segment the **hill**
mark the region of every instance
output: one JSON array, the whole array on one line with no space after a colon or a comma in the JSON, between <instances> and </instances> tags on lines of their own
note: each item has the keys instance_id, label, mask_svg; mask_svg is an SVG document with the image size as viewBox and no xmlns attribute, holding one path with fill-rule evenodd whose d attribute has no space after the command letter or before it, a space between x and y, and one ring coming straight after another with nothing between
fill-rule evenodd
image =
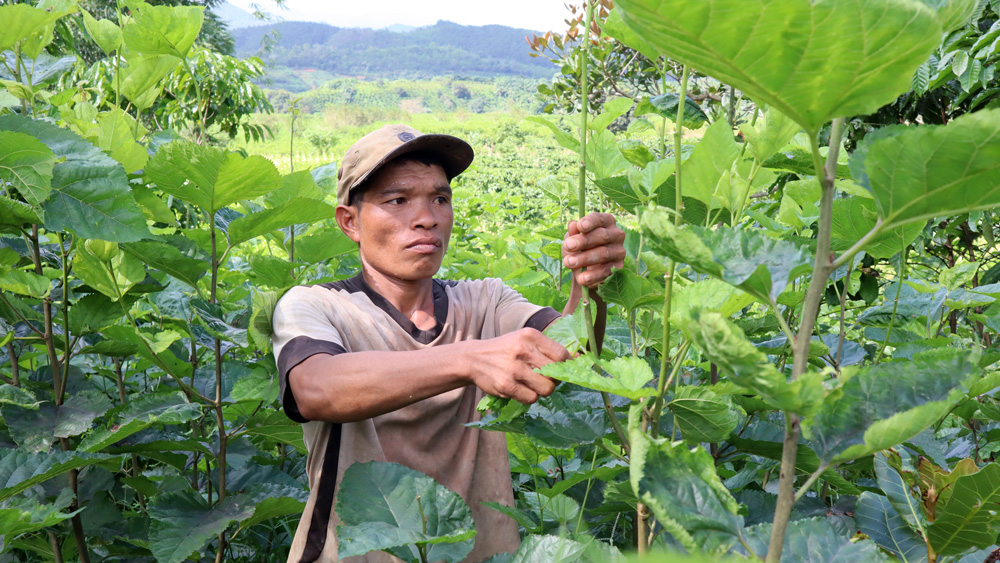
<instances>
[{"instance_id":1,"label":"hill","mask_svg":"<svg viewBox=\"0 0 1000 563\"><path fill-rule=\"evenodd\" d=\"M497 25L479 26L465 26L440 20L436 25L417 28L405 33L381 29L340 28L321 23L303 22L287 22L232 30L238 56L256 54L265 34L276 30L281 37L266 59L269 65L296 70L324 71L333 75L372 78L428 78L438 76L459 75L485 77L514 76L545 78L552 76L553 68L549 61L531 58L524 39L534 31Z\"/></svg>"}]
</instances>

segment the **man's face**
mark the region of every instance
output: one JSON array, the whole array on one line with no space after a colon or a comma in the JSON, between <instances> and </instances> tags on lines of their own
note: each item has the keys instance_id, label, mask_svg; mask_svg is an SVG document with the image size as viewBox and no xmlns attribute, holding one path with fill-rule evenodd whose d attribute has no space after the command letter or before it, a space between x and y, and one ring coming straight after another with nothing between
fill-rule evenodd
<instances>
[{"instance_id":1,"label":"man's face","mask_svg":"<svg viewBox=\"0 0 1000 563\"><path fill-rule=\"evenodd\" d=\"M440 166L406 161L399 163L390 163L378 171L370 180L370 186L361 197L361 204L347 209L354 211L348 221L338 221L351 239L359 243L361 260L370 273L402 281L416 281L433 277L439 269L450 238L453 223L452 194L446 174Z\"/></svg>"}]
</instances>

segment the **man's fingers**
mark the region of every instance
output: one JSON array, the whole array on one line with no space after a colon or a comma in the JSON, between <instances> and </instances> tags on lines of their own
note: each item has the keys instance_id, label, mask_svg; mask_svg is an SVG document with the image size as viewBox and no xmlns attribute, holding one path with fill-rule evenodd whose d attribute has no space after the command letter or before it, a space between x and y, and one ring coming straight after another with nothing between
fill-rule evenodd
<instances>
[{"instance_id":1,"label":"man's fingers","mask_svg":"<svg viewBox=\"0 0 1000 563\"><path fill-rule=\"evenodd\" d=\"M620 245L605 245L569 255L564 258L564 265L571 269L576 269L607 264L615 265L621 268L626 254L624 247Z\"/></svg>"},{"instance_id":2,"label":"man's fingers","mask_svg":"<svg viewBox=\"0 0 1000 563\"><path fill-rule=\"evenodd\" d=\"M615 225L616 221L613 215L608 213L603 213L593 212L580 219L578 222L579 231L583 233L588 233L598 228L605 227L609 227Z\"/></svg>"}]
</instances>

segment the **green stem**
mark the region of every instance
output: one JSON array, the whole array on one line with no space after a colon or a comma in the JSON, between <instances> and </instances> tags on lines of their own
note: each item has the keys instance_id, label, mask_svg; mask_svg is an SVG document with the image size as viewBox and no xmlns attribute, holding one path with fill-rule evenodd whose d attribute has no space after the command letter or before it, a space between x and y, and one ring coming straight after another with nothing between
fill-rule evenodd
<instances>
[{"instance_id":1,"label":"green stem","mask_svg":"<svg viewBox=\"0 0 1000 563\"><path fill-rule=\"evenodd\" d=\"M591 476L588 480L588 483L578 517L578 519L575 530L578 534L582 524L583 515L587 500L594 480L593 475L594 468L596 464L596 460L598 451L598 448L595 446L590 470Z\"/></svg>"},{"instance_id":2,"label":"green stem","mask_svg":"<svg viewBox=\"0 0 1000 563\"><path fill-rule=\"evenodd\" d=\"M795 501L799 500L825 471L829 466L829 462L823 462L818 466L817 470L813 472L795 495Z\"/></svg>"},{"instance_id":3,"label":"green stem","mask_svg":"<svg viewBox=\"0 0 1000 563\"><path fill-rule=\"evenodd\" d=\"M64 395L69 374L69 365L71 349L70 339L69 308L69 295L70 289L68 283L68 275L69 271L68 258L68 254L64 246L64 236L59 236L59 243L62 266L62 284L63 288L62 311L64 346L62 385L58 392L60 397Z\"/></svg>"},{"instance_id":4,"label":"green stem","mask_svg":"<svg viewBox=\"0 0 1000 563\"><path fill-rule=\"evenodd\" d=\"M807 371L809 345L829 276L834 269L830 248L835 175L839 148L844 129L845 119L839 118L834 120L831 132L829 150L825 167L819 152L817 132L809 132L816 174L822 190L816 252L813 274L805 297L799 329L793 342L793 363L792 382ZM780 473L778 497L766 561L770 563L778 563L781 558L785 534L795 500L794 482L796 475L795 465L800 428L800 417L794 413L786 413L786 425Z\"/></svg>"},{"instance_id":5,"label":"green stem","mask_svg":"<svg viewBox=\"0 0 1000 563\"><path fill-rule=\"evenodd\" d=\"M658 436L660 418L668 382L668 376L670 356L670 317L672 305L672 296L673 282L676 272L676 261L671 259L664 277L665 285L664 303L662 313L662 341L660 370L656 397L652 408L650 433L654 438ZM675 226L680 226L683 220L682 216L683 206L682 161L683 123L690 73L689 68L686 64L683 68L677 117L674 133L675 181L675 197L674 218Z\"/></svg>"}]
</instances>

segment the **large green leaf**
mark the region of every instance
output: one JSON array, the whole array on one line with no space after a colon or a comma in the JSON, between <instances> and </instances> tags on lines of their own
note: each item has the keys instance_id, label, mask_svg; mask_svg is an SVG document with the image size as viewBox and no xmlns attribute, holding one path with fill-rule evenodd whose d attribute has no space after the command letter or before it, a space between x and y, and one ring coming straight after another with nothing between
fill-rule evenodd
<instances>
[{"instance_id":1,"label":"large green leaf","mask_svg":"<svg viewBox=\"0 0 1000 563\"><path fill-rule=\"evenodd\" d=\"M0 502L31 487L68 471L99 463L116 458L108 455L69 451L57 451L41 453L32 453L17 449L0 449Z\"/></svg>"},{"instance_id":2,"label":"large green leaf","mask_svg":"<svg viewBox=\"0 0 1000 563\"><path fill-rule=\"evenodd\" d=\"M726 120L719 120L709 127L702 139L695 147L690 156L682 165L682 194L696 199L714 208L712 197L720 180L725 173L729 172L740 151L734 138L732 129Z\"/></svg>"},{"instance_id":3,"label":"large green leaf","mask_svg":"<svg viewBox=\"0 0 1000 563\"><path fill-rule=\"evenodd\" d=\"M777 298L794 279L808 271L812 260L807 249L791 242L772 239L757 230L740 230L725 228L714 230L691 226L677 227L673 224L672 213L662 207L646 210L642 217L642 225L651 247L659 253L680 262L687 263L697 272L714 276L741 289L767 303Z\"/></svg>"},{"instance_id":4,"label":"large green leaf","mask_svg":"<svg viewBox=\"0 0 1000 563\"><path fill-rule=\"evenodd\" d=\"M146 271L141 260L131 254L119 252L115 244L115 253L108 263L103 262L87 246L79 245L74 263L74 274L87 285L105 295L113 301L117 301L119 295L124 295L136 284L143 281L146 276Z\"/></svg>"},{"instance_id":5,"label":"large green leaf","mask_svg":"<svg viewBox=\"0 0 1000 563\"><path fill-rule=\"evenodd\" d=\"M304 488L294 489L284 484L267 483L252 486L248 493L255 500L255 508L252 516L240 522L240 529L246 529L269 519L292 515L301 515L304 511L308 495Z\"/></svg>"},{"instance_id":6,"label":"large green leaf","mask_svg":"<svg viewBox=\"0 0 1000 563\"><path fill-rule=\"evenodd\" d=\"M244 495L230 496L214 507L207 506L199 493L188 490L158 496L149 507L149 547L158 563L180 563L205 546L209 540L214 538L232 523L251 517L254 512L254 503Z\"/></svg>"},{"instance_id":7,"label":"large green leaf","mask_svg":"<svg viewBox=\"0 0 1000 563\"><path fill-rule=\"evenodd\" d=\"M254 438L261 438L268 442L273 442L291 445L302 454L306 453L301 425L289 419L282 411L272 410L263 413L259 413L247 420L244 433Z\"/></svg>"},{"instance_id":8,"label":"large green leaf","mask_svg":"<svg viewBox=\"0 0 1000 563\"><path fill-rule=\"evenodd\" d=\"M95 391L84 391L71 396L61 405L44 404L37 408L24 408L13 405L4 405L0 410L12 436L20 448L32 452L48 451L57 439L79 435L90 429L95 419L105 413L112 406L104 395Z\"/></svg>"},{"instance_id":9,"label":"large green leaf","mask_svg":"<svg viewBox=\"0 0 1000 563\"><path fill-rule=\"evenodd\" d=\"M28 271L0 267L0 289L11 293L39 298L47 296L51 289L51 281L47 278Z\"/></svg>"},{"instance_id":10,"label":"large green leaf","mask_svg":"<svg viewBox=\"0 0 1000 563\"><path fill-rule=\"evenodd\" d=\"M476 533L469 508L459 495L449 490L422 473L398 464L370 462L352 464L345 472L338 491L336 512L342 523L337 528L339 557L349 557L376 551L386 551L407 561L420 558L415 546L426 546L427 561L459 562L471 551Z\"/></svg>"},{"instance_id":11,"label":"large green leaf","mask_svg":"<svg viewBox=\"0 0 1000 563\"><path fill-rule=\"evenodd\" d=\"M122 242L135 241L149 236L146 222L133 197L123 168L99 149L73 132L50 123L14 115L0 116L0 130L24 133L37 138L62 160L53 167L52 194L43 204L46 230L55 231L70 230L82 238Z\"/></svg>"},{"instance_id":12,"label":"large green leaf","mask_svg":"<svg viewBox=\"0 0 1000 563\"><path fill-rule=\"evenodd\" d=\"M849 534L834 526L830 519L822 518L812 518L792 521L788 525L781 557L781 563L878 563L890 561L878 548L874 542L864 541L852 542ZM764 558L768 550L768 540L771 534L771 524L763 524L747 530L747 543L759 557ZM854 532L852 527L850 534Z\"/></svg>"},{"instance_id":13,"label":"large green leaf","mask_svg":"<svg viewBox=\"0 0 1000 563\"><path fill-rule=\"evenodd\" d=\"M748 123L742 124L739 129L744 134L749 145L750 153L762 164L785 147L800 130L800 126L792 120L774 108L766 108L763 119L758 121L757 126L752 126Z\"/></svg>"},{"instance_id":14,"label":"large green leaf","mask_svg":"<svg viewBox=\"0 0 1000 563\"><path fill-rule=\"evenodd\" d=\"M119 67L118 74L121 85L121 94L133 103L139 111L149 108L159 96L162 89L161 81L179 65L184 60L173 55L158 54L154 55L147 55L131 52L127 56L127 66Z\"/></svg>"},{"instance_id":15,"label":"large green leaf","mask_svg":"<svg viewBox=\"0 0 1000 563\"><path fill-rule=\"evenodd\" d=\"M98 20L85 10L80 10L83 20L84 26L88 34L101 49L108 55L119 48L122 42L122 32L118 25L108 20L104 19Z\"/></svg>"},{"instance_id":16,"label":"large green leaf","mask_svg":"<svg viewBox=\"0 0 1000 563\"><path fill-rule=\"evenodd\" d=\"M197 281L209 271L209 263L185 255L173 245L157 241L140 241L122 245L122 251L136 258L154 270L168 274L184 282L193 287L197 286Z\"/></svg>"},{"instance_id":17,"label":"large green leaf","mask_svg":"<svg viewBox=\"0 0 1000 563\"><path fill-rule=\"evenodd\" d=\"M646 277L640 276L629 269L621 269L613 272L611 276L600 285L599 292L601 297L607 302L620 305L627 311L631 311L641 307L649 307L662 304L662 289L655 284Z\"/></svg>"},{"instance_id":18,"label":"large green leaf","mask_svg":"<svg viewBox=\"0 0 1000 563\"><path fill-rule=\"evenodd\" d=\"M855 518L860 532L864 533L881 547L895 556L901 561L909 563L918 563L927 560L927 547L922 537L906 523L886 497L866 491L859 497L855 511Z\"/></svg>"},{"instance_id":19,"label":"large green leaf","mask_svg":"<svg viewBox=\"0 0 1000 563\"><path fill-rule=\"evenodd\" d=\"M835 200L833 204L831 246L836 250L846 250L866 235L875 227L878 216L875 200L856 197ZM869 255L877 259L889 258L899 253L916 239L922 231L924 226L922 222L907 225L883 232L866 243L862 249Z\"/></svg>"},{"instance_id":20,"label":"large green leaf","mask_svg":"<svg viewBox=\"0 0 1000 563\"><path fill-rule=\"evenodd\" d=\"M96 452L155 424L180 424L198 418L201 414L201 407L188 401L179 393L145 395L133 400L108 424L87 434L76 448L81 451Z\"/></svg>"},{"instance_id":21,"label":"large green leaf","mask_svg":"<svg viewBox=\"0 0 1000 563\"><path fill-rule=\"evenodd\" d=\"M730 317L754 302L754 298L742 291L718 279L708 278L692 284L673 288L671 299L671 322L679 325L688 321L692 315L692 311L704 309L715 311L726 317Z\"/></svg>"},{"instance_id":22,"label":"large green leaf","mask_svg":"<svg viewBox=\"0 0 1000 563\"><path fill-rule=\"evenodd\" d=\"M694 310L690 321L681 327L687 337L701 350L708 360L716 364L722 373L726 374L729 380L761 396L764 401L778 409L803 414L811 413L819 406L823 398L821 379L816 373L808 372L794 382L787 382L785 375L779 372L760 350L748 341L740 329L719 313Z\"/></svg>"},{"instance_id":23,"label":"large green leaf","mask_svg":"<svg viewBox=\"0 0 1000 563\"><path fill-rule=\"evenodd\" d=\"M212 147L201 146L179 139L162 146L150 161L146 169L147 176L163 191L199 206L208 213L213 213L226 206L239 200L249 200L268 193L280 186L281 178L273 164L268 160L259 156L243 157L239 154Z\"/></svg>"},{"instance_id":24,"label":"large green leaf","mask_svg":"<svg viewBox=\"0 0 1000 563\"><path fill-rule=\"evenodd\" d=\"M32 394L25 389L4 383L0 385L0 405L12 405L33 410L38 408L39 403Z\"/></svg>"},{"instance_id":25,"label":"large green leaf","mask_svg":"<svg viewBox=\"0 0 1000 563\"><path fill-rule=\"evenodd\" d=\"M572 360L549 364L539 369L542 374L555 379L573 383L594 390L606 392L633 399L655 394L656 390L645 385L654 378L651 367L643 360L636 357L624 357L599 362L599 366L611 376L605 377L594 370L592 356L583 355Z\"/></svg>"},{"instance_id":26,"label":"large green leaf","mask_svg":"<svg viewBox=\"0 0 1000 563\"><path fill-rule=\"evenodd\" d=\"M317 183L313 175L316 171L303 170L282 176L282 184L280 188L264 196L263 201L268 208L276 208L296 198L304 198L312 200L323 200L324 193Z\"/></svg>"},{"instance_id":27,"label":"large green leaf","mask_svg":"<svg viewBox=\"0 0 1000 563\"><path fill-rule=\"evenodd\" d=\"M781 441L752 440L741 438L734 434L725 441L747 454L777 461L781 461L783 454L783 445ZM796 469L799 474L810 475L818 470L821 462L817 455L807 445L800 443L797 448L796 461ZM854 484L845 479L837 470L828 468L820 475L822 480L837 488L838 494L859 495L861 491ZM783 436L783 431L775 436L775 440L781 440Z\"/></svg>"},{"instance_id":28,"label":"large green leaf","mask_svg":"<svg viewBox=\"0 0 1000 563\"><path fill-rule=\"evenodd\" d=\"M235 246L241 243L271 232L280 228L299 223L312 223L333 217L335 212L334 208L326 203L312 199L302 198L295 198L276 207L247 215L236 219L230 223L228 232L230 245Z\"/></svg>"},{"instance_id":29,"label":"large green leaf","mask_svg":"<svg viewBox=\"0 0 1000 563\"><path fill-rule=\"evenodd\" d=\"M869 186L875 197L886 228L933 218L1000 206L1000 108L965 115L944 126L924 126L909 128L873 142L864 157L864 168L867 178L858 178L859 182Z\"/></svg>"},{"instance_id":30,"label":"large green leaf","mask_svg":"<svg viewBox=\"0 0 1000 563\"><path fill-rule=\"evenodd\" d=\"M740 419L738 412L732 407L731 403L708 388L695 386L682 386L667 405L673 414L684 439L692 443L717 442L725 440L736 427Z\"/></svg>"},{"instance_id":31,"label":"large green leaf","mask_svg":"<svg viewBox=\"0 0 1000 563\"><path fill-rule=\"evenodd\" d=\"M189 51L201 29L204 18L202 6L153 6L144 2L129 2L132 12L132 20L122 28L123 39L128 48L134 51L148 55L171 55L182 59L187 57Z\"/></svg>"},{"instance_id":32,"label":"large green leaf","mask_svg":"<svg viewBox=\"0 0 1000 563\"><path fill-rule=\"evenodd\" d=\"M636 429L631 434L631 484L637 496L652 510L660 524L685 548L692 551L709 536L730 536L730 540L739 536L743 525L743 518L738 515L738 505L717 475L712 457L707 450L700 448L692 450L683 442L671 443L667 438L655 439Z\"/></svg>"},{"instance_id":33,"label":"large green leaf","mask_svg":"<svg viewBox=\"0 0 1000 563\"><path fill-rule=\"evenodd\" d=\"M46 146L37 139L29 135L2 130L0 134L0 180L9 184L18 191L27 202L36 207L48 198L51 191L51 183L53 175L53 168L56 163L56 155Z\"/></svg>"},{"instance_id":34,"label":"large green leaf","mask_svg":"<svg viewBox=\"0 0 1000 563\"><path fill-rule=\"evenodd\" d=\"M764 0L750 4L740 0L718 0L710 2L690 2L686 0L622 0L616 4L626 23L669 58L682 62L746 93L758 103L773 106L813 134L831 118L870 114L909 89L911 76L939 44L941 29L934 12L916 3L904 0Z\"/></svg>"},{"instance_id":35,"label":"large green leaf","mask_svg":"<svg viewBox=\"0 0 1000 563\"><path fill-rule=\"evenodd\" d=\"M60 10L50 10L40 9L26 4L0 5L0 18L4 23L0 28L0 52L13 48L15 44L22 40L30 37L52 24L68 12Z\"/></svg>"},{"instance_id":36,"label":"large green leaf","mask_svg":"<svg viewBox=\"0 0 1000 563\"><path fill-rule=\"evenodd\" d=\"M67 488L60 495L53 504L39 504L36 499L28 498L13 499L0 508L0 529L3 533L0 537L0 552L5 546L5 540L8 544L17 536L50 527L70 518L78 512L62 512L71 505L73 498L72 491Z\"/></svg>"},{"instance_id":37,"label":"large green leaf","mask_svg":"<svg viewBox=\"0 0 1000 563\"><path fill-rule=\"evenodd\" d=\"M651 44L633 30L626 25L622 20L620 11L616 10L612 10L608 16L602 28L603 33L615 39L628 47L637 51L651 61L656 61L660 55L659 51Z\"/></svg>"},{"instance_id":38,"label":"large green leaf","mask_svg":"<svg viewBox=\"0 0 1000 563\"><path fill-rule=\"evenodd\" d=\"M131 173L143 168L148 160L148 154L145 147L137 142L136 138L142 136L146 132L145 128L138 124L134 118L119 108L97 114L95 126L88 136L90 140L118 162L122 164L127 173Z\"/></svg>"},{"instance_id":39,"label":"large green leaf","mask_svg":"<svg viewBox=\"0 0 1000 563\"><path fill-rule=\"evenodd\" d=\"M838 462L846 461L897 445L918 434L948 412L964 395L970 380L980 372L978 366L969 356L968 351L951 348L925 352L915 355L913 359L887 362L861 370L828 396L819 412L804 427L811 437L813 447L822 460Z\"/></svg>"},{"instance_id":40,"label":"large green leaf","mask_svg":"<svg viewBox=\"0 0 1000 563\"><path fill-rule=\"evenodd\" d=\"M874 466L879 487L900 516L912 527L922 530L926 523L926 517L923 512L919 490L915 487L911 488L901 476L888 462L885 453L874 455Z\"/></svg>"},{"instance_id":41,"label":"large green leaf","mask_svg":"<svg viewBox=\"0 0 1000 563\"><path fill-rule=\"evenodd\" d=\"M576 541L572 539L550 535L533 535L525 537L516 553L512 555L503 553L486 560L482 563L613 563L624 560L621 554L615 547L598 540L589 538Z\"/></svg>"},{"instance_id":42,"label":"large green leaf","mask_svg":"<svg viewBox=\"0 0 1000 563\"><path fill-rule=\"evenodd\" d=\"M961 476L956 480L950 497L945 505L937 507L935 521L927 528L927 537L930 544L939 555L957 555L973 547L982 548L994 545L997 541L997 536L1000 531L1000 513L996 508L1000 500L1000 465L990 462L974 474Z\"/></svg>"}]
</instances>

